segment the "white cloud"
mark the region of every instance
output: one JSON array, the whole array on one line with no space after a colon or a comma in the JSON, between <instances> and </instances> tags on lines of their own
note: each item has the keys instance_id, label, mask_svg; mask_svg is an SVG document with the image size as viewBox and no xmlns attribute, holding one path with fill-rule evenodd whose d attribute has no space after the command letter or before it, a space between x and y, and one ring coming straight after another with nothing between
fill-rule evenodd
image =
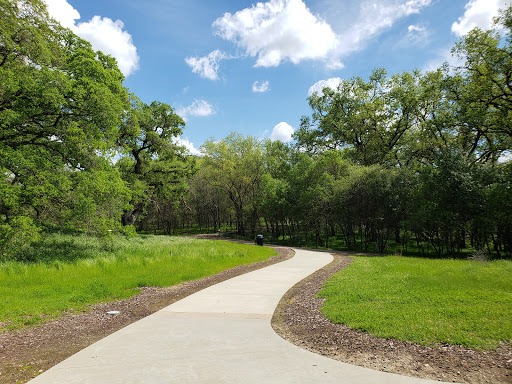
<instances>
[{"instance_id":1,"label":"white cloud","mask_svg":"<svg viewBox=\"0 0 512 384\"><path fill-rule=\"evenodd\" d=\"M280 141L284 143L288 142L292 140L292 135L294 132L294 128L287 123L285 122L281 122L275 126L269 138L273 141L277 141L276 140Z\"/></svg>"},{"instance_id":2,"label":"white cloud","mask_svg":"<svg viewBox=\"0 0 512 384\"><path fill-rule=\"evenodd\" d=\"M194 143L189 140L186 138L181 137L177 137L173 140L176 145L181 146L186 148L186 149L191 155L200 156L202 155L200 151L195 147Z\"/></svg>"},{"instance_id":3,"label":"white cloud","mask_svg":"<svg viewBox=\"0 0 512 384\"><path fill-rule=\"evenodd\" d=\"M79 23L76 27L74 32L79 36L90 42L95 50L99 50L116 58L120 69L123 74L128 75L134 72L138 69L138 63L139 59L136 48L133 44L131 35L127 31L123 30L124 26L123 22L119 20L114 21L109 18L102 18L99 16L94 16L89 22Z\"/></svg>"},{"instance_id":4,"label":"white cloud","mask_svg":"<svg viewBox=\"0 0 512 384\"><path fill-rule=\"evenodd\" d=\"M431 5L432 0L383 0L378 2L374 1L365 1L361 3L359 14L357 21L341 32L337 52L340 56L344 56L352 52L362 49L367 41L381 34L384 30L388 29L398 20L411 15L420 13L423 8Z\"/></svg>"},{"instance_id":5,"label":"white cloud","mask_svg":"<svg viewBox=\"0 0 512 384\"><path fill-rule=\"evenodd\" d=\"M66 0L43 0L46 2L50 16L60 23L63 27L71 29L75 28L75 20L80 19L80 15L78 11L71 6Z\"/></svg>"},{"instance_id":6,"label":"white cloud","mask_svg":"<svg viewBox=\"0 0 512 384\"><path fill-rule=\"evenodd\" d=\"M252 86L252 92L257 93L264 93L270 90L269 85L269 81L265 81L260 84L258 81L255 81Z\"/></svg>"},{"instance_id":7,"label":"white cloud","mask_svg":"<svg viewBox=\"0 0 512 384\"><path fill-rule=\"evenodd\" d=\"M245 55L256 58L255 67L275 67L287 61L297 64L305 60L315 60L324 62L328 70L339 70L344 68L342 58L355 51L363 49L367 41L377 36L390 27L399 19L421 12L423 8L431 5L435 0L366 0L352 3L357 6L334 0L323 0L322 5L324 15L336 25L336 30L321 16L312 13L303 0L268 0L233 13L226 13L212 24L215 34L241 48ZM194 72L205 78L218 80L219 60L236 58L216 49L206 57L188 57L184 59ZM410 30L411 34L416 33L416 41L429 35L425 29Z\"/></svg>"},{"instance_id":8,"label":"white cloud","mask_svg":"<svg viewBox=\"0 0 512 384\"><path fill-rule=\"evenodd\" d=\"M264 3L260 2L250 8L243 9L233 14L227 13L213 23L215 33L224 39L232 42L244 50L246 55L256 58L255 66L268 67L277 66L286 60L296 64L304 60L318 60L324 62L328 70L339 70L345 67L341 59L351 53L364 48L367 41L377 36L390 27L399 19L418 13L424 8L431 5L434 0L365 0L358 3L357 14L348 16L355 7L344 2L323 0L325 15L335 24L336 30L324 19L309 10L303 0L270 0Z\"/></svg>"},{"instance_id":9,"label":"white cloud","mask_svg":"<svg viewBox=\"0 0 512 384\"><path fill-rule=\"evenodd\" d=\"M185 62L192 68L192 72L200 75L200 77L206 78L212 80L219 80L218 73L220 60L229 58L225 53L219 50L213 50L208 56L200 57L189 57L185 58Z\"/></svg>"},{"instance_id":10,"label":"white cloud","mask_svg":"<svg viewBox=\"0 0 512 384\"><path fill-rule=\"evenodd\" d=\"M414 44L425 44L428 42L429 38L429 32L426 28L425 26L419 25L409 25L408 30L407 40L411 43Z\"/></svg>"},{"instance_id":11,"label":"white cloud","mask_svg":"<svg viewBox=\"0 0 512 384\"><path fill-rule=\"evenodd\" d=\"M216 114L215 113L214 107L204 100L195 100L192 104L188 106L179 108L176 110L176 114L182 117L186 122L190 116L194 116L203 117L208 116Z\"/></svg>"},{"instance_id":12,"label":"white cloud","mask_svg":"<svg viewBox=\"0 0 512 384\"><path fill-rule=\"evenodd\" d=\"M334 70L340 70L344 68L345 66L340 60L336 58L333 58L327 62L326 65L327 69Z\"/></svg>"},{"instance_id":13,"label":"white cloud","mask_svg":"<svg viewBox=\"0 0 512 384\"><path fill-rule=\"evenodd\" d=\"M507 0L470 0L465 7L466 10L463 16L453 23L451 31L460 37L466 34L471 30L477 27L484 30L492 28L493 18L497 16L499 9L505 9L506 7Z\"/></svg>"},{"instance_id":14,"label":"white cloud","mask_svg":"<svg viewBox=\"0 0 512 384\"><path fill-rule=\"evenodd\" d=\"M408 30L409 34L412 34L417 32L421 32L425 31L425 27L417 25L409 25Z\"/></svg>"},{"instance_id":15,"label":"white cloud","mask_svg":"<svg viewBox=\"0 0 512 384\"><path fill-rule=\"evenodd\" d=\"M302 0L271 0L265 3L258 3L250 8L244 9L233 14L227 13L213 23L216 33L221 37L236 44L252 57L257 57L255 67L276 67L283 61L288 60L295 64L305 60L325 60L336 46L337 38L329 24L311 12Z\"/></svg>"},{"instance_id":16,"label":"white cloud","mask_svg":"<svg viewBox=\"0 0 512 384\"><path fill-rule=\"evenodd\" d=\"M99 16L95 16L89 21L76 24L76 20L80 19L80 15L78 11L71 6L66 0L43 0L47 3L49 14L63 26L70 29L77 35L91 43L94 50L99 50L116 58L119 67L122 73L126 76L130 75L138 69L139 58L136 47L134 46L131 35L124 30L124 23L120 20L113 21L109 18L103 18Z\"/></svg>"},{"instance_id":17,"label":"white cloud","mask_svg":"<svg viewBox=\"0 0 512 384\"><path fill-rule=\"evenodd\" d=\"M342 79L338 77L333 77L335 78L330 78L326 80L323 80L319 81L311 86L308 91L308 96L309 96L313 95L316 91L318 94L322 94L323 89L327 87L336 90L338 86L342 81Z\"/></svg>"}]
</instances>

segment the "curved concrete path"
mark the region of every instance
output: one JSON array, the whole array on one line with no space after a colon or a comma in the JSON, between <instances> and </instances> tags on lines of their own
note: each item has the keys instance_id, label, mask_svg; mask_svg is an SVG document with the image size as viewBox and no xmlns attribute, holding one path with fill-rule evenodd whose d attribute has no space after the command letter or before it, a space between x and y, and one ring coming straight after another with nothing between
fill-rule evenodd
<instances>
[{"instance_id":1,"label":"curved concrete path","mask_svg":"<svg viewBox=\"0 0 512 384\"><path fill-rule=\"evenodd\" d=\"M198 292L116 332L83 350L32 380L30 384L89 383L93 384L134 383L162 384L167 383L214 383L295 384L304 383L369 384L373 383L406 384L423 384L440 382L406 377L372 370L343 363L309 352L287 342L275 334L270 324L271 317L280 299L288 289L299 281L332 261L332 256L326 253L296 250L296 254L292 259L231 279Z\"/></svg>"}]
</instances>

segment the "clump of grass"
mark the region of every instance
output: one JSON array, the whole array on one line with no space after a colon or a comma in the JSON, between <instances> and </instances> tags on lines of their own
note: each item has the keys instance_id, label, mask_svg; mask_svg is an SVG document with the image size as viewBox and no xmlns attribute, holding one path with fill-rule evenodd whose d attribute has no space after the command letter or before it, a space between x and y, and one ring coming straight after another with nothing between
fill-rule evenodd
<instances>
[{"instance_id":1,"label":"clump of grass","mask_svg":"<svg viewBox=\"0 0 512 384\"><path fill-rule=\"evenodd\" d=\"M215 274L229 268L267 259L276 253L273 249L228 242L191 239L163 236L146 236L129 239L122 237L113 237L112 251L107 251L97 239L85 235L51 234L37 246L25 262L11 261L0 264L0 323L8 324L8 328L15 328L25 325L31 325L59 315L71 309L78 311L84 310L90 304L129 297L137 293L140 286L169 286ZM44 244L49 245L50 249L44 249ZM37 249L42 250L38 255Z\"/></svg>"},{"instance_id":2,"label":"clump of grass","mask_svg":"<svg viewBox=\"0 0 512 384\"><path fill-rule=\"evenodd\" d=\"M509 318L512 311L512 262L503 260L481 263L465 260L441 260L395 257L356 257L351 265L333 276L325 285L319 295L326 298L322 311L329 320L380 337L397 339L425 345L450 344L485 350L495 349L503 342L512 341L512 323Z\"/></svg>"}]
</instances>

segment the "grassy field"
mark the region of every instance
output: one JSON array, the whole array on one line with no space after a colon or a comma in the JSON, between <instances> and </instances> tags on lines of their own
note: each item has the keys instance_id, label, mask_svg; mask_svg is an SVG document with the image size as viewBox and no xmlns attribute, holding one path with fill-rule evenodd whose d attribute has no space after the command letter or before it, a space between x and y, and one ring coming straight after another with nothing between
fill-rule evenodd
<instances>
[{"instance_id":1,"label":"grassy field","mask_svg":"<svg viewBox=\"0 0 512 384\"><path fill-rule=\"evenodd\" d=\"M141 236L130 239L113 237L107 244L87 235L71 235L53 234L48 236L27 253L25 262L0 262L0 323L5 323L0 328L15 328L40 322L45 319L54 317L69 309L81 311L89 304L130 297L138 292L138 287L147 286L169 286L215 274L226 269L267 259L276 253L273 249L234 243L161 236Z\"/></svg>"},{"instance_id":2,"label":"grassy field","mask_svg":"<svg viewBox=\"0 0 512 384\"><path fill-rule=\"evenodd\" d=\"M501 342L512 341L512 323L510 319L512 312L512 261L483 262L460 260L438 260L400 257L367 257L357 256L350 266L334 275L325 285L319 295L326 298L322 311L330 320L380 337L397 339L425 345L445 344L460 345L476 349L490 350L496 348Z\"/></svg>"}]
</instances>

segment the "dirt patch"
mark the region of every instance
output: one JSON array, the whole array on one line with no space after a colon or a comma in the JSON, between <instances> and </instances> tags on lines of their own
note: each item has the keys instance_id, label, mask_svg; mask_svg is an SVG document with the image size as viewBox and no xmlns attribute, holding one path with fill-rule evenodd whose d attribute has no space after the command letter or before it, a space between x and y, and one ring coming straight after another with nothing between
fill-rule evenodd
<instances>
[{"instance_id":1,"label":"dirt patch","mask_svg":"<svg viewBox=\"0 0 512 384\"><path fill-rule=\"evenodd\" d=\"M347 253L333 253L335 258L332 263L297 284L285 294L279 304L272 320L273 329L283 338L303 348L337 360L377 370L409 376L459 383L512 383L512 345L507 345L494 352L481 352L462 347L446 345L432 348L395 340L378 338L329 321L319 311L324 299L315 297L327 279L334 273L349 265L352 260Z\"/></svg>"},{"instance_id":2,"label":"dirt patch","mask_svg":"<svg viewBox=\"0 0 512 384\"><path fill-rule=\"evenodd\" d=\"M294 253L290 248L276 247L278 254L269 260L248 265L236 267L202 279L183 283L179 285L165 288L151 287L141 288L141 293L128 299L91 306L86 313L68 313L57 320L51 321L37 327L8 332L0 334L0 384L24 383L84 348L118 330L167 306L193 293L236 276L280 262L292 257ZM200 236L200 238L220 239L219 236ZM120 311L118 315L109 315L106 311Z\"/></svg>"}]
</instances>

